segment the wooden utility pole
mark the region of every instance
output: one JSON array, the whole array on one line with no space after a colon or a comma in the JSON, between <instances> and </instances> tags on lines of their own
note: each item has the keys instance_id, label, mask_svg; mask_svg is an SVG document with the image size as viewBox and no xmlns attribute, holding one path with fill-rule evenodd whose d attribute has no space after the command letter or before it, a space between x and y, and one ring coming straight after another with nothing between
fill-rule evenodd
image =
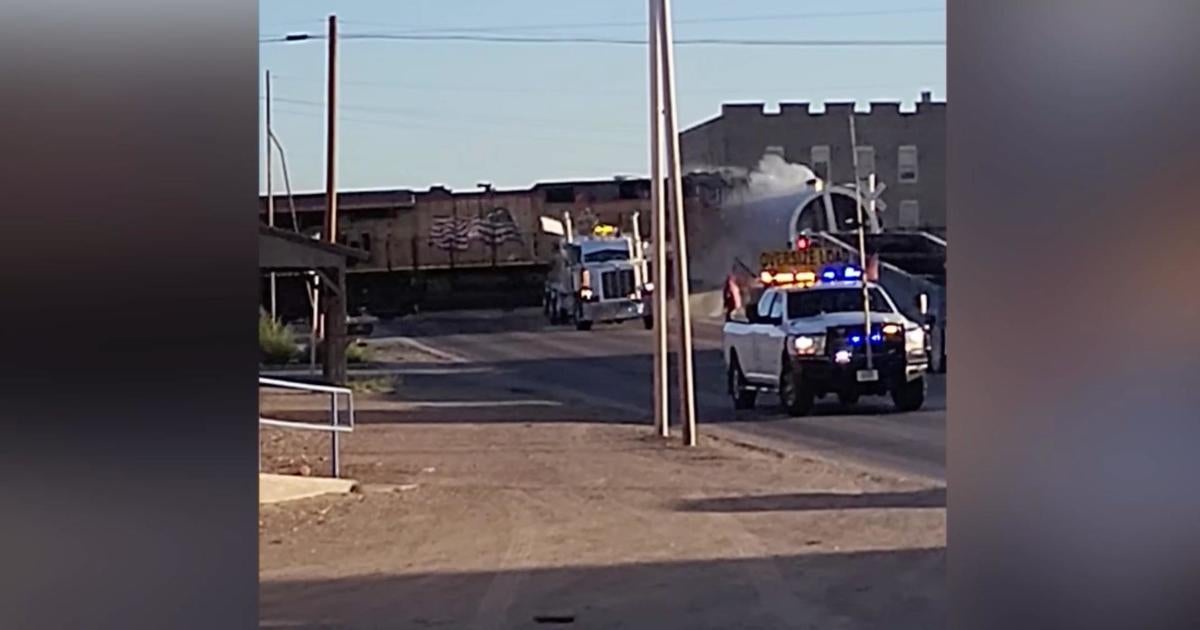
<instances>
[{"instance_id":1,"label":"wooden utility pole","mask_svg":"<svg viewBox=\"0 0 1200 630\"><path fill-rule=\"evenodd\" d=\"M649 27L650 151L651 223L653 260L652 264L653 274L652 311L654 334L653 415L656 428L660 436L669 437L669 423L668 320L667 277L668 261L666 232L668 225L663 195L662 142L662 89L661 74L659 0L649 0Z\"/></svg>"},{"instance_id":2,"label":"wooden utility pole","mask_svg":"<svg viewBox=\"0 0 1200 630\"><path fill-rule=\"evenodd\" d=\"M684 444L695 447L697 440L692 331L690 315L690 299L687 240L675 86L672 23L670 0L660 0L660 45L665 116L665 128L669 182L668 207L673 218L674 238L673 255L679 318L679 364L678 368L681 420Z\"/></svg>"},{"instance_id":3,"label":"wooden utility pole","mask_svg":"<svg viewBox=\"0 0 1200 630\"><path fill-rule=\"evenodd\" d=\"M275 215L272 179L272 155L273 149L271 115L271 74L268 69L265 74L265 132L266 152L265 177L267 204L268 226L275 227ZM275 273L271 271L269 275L270 307L270 312L272 319L277 319L277 282Z\"/></svg>"},{"instance_id":4,"label":"wooden utility pole","mask_svg":"<svg viewBox=\"0 0 1200 630\"><path fill-rule=\"evenodd\" d=\"M328 25L327 95L326 180L326 214L324 228L324 238L330 244L338 243L337 198L337 136L336 132L337 106L337 20L335 15L330 15ZM333 383L343 384L346 378L345 343L347 284L344 270L329 270L332 276L327 288L324 313L325 351L324 378Z\"/></svg>"},{"instance_id":5,"label":"wooden utility pole","mask_svg":"<svg viewBox=\"0 0 1200 630\"><path fill-rule=\"evenodd\" d=\"M324 231L325 239L332 244L337 242L336 136L337 70L337 24L335 15L330 15L328 26L327 88L326 137L326 198L327 204Z\"/></svg>"}]
</instances>

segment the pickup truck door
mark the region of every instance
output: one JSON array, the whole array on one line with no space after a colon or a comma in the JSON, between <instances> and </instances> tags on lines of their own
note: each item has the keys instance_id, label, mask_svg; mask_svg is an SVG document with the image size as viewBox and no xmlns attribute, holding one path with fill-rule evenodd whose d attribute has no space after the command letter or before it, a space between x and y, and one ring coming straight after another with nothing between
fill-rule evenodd
<instances>
[{"instance_id":1,"label":"pickup truck door","mask_svg":"<svg viewBox=\"0 0 1200 630\"><path fill-rule=\"evenodd\" d=\"M786 340L785 315L787 293L779 292L769 308L768 317L779 323L775 324L765 325L763 330L757 335L758 349L758 355L756 362L759 370L766 377L772 379L772 384L780 372L782 365L781 358Z\"/></svg>"},{"instance_id":2,"label":"pickup truck door","mask_svg":"<svg viewBox=\"0 0 1200 630\"><path fill-rule=\"evenodd\" d=\"M758 316L751 328L748 345L751 353L751 358L748 365L744 368L748 378L755 381L763 382L766 375L764 360L765 341L769 332L775 326L768 319L778 296L778 291L771 289L764 293L757 305L757 312Z\"/></svg>"}]
</instances>

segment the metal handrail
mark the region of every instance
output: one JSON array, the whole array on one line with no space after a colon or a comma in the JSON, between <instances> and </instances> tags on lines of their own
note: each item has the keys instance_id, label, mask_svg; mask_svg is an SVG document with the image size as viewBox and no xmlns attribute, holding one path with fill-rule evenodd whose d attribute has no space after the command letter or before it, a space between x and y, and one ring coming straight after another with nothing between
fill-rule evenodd
<instances>
[{"instance_id":1,"label":"metal handrail","mask_svg":"<svg viewBox=\"0 0 1200 630\"><path fill-rule=\"evenodd\" d=\"M259 377L259 385L284 389L292 389L325 393L352 395L352 390L344 387L289 381L263 377Z\"/></svg>"},{"instance_id":2,"label":"metal handrail","mask_svg":"<svg viewBox=\"0 0 1200 630\"><path fill-rule=\"evenodd\" d=\"M329 432L331 436L331 457L332 473L335 478L340 476L339 452L340 448L340 434L353 432L355 419L353 392L349 388L268 378L259 376L259 387L296 390L330 395L330 423L326 425L259 417L259 426L270 426L287 429L310 430ZM347 402L347 424L341 424L338 397L345 395ZM259 467L261 472L261 439L259 449Z\"/></svg>"}]
</instances>

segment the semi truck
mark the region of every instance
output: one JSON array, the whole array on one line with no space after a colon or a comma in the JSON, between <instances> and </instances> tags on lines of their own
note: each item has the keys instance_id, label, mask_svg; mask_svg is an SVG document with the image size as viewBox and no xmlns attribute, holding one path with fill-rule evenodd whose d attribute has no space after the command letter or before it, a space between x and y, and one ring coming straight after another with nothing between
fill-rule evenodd
<instances>
[{"instance_id":1,"label":"semi truck","mask_svg":"<svg viewBox=\"0 0 1200 630\"><path fill-rule=\"evenodd\" d=\"M590 330L595 323L619 323L640 319L648 330L653 326L650 296L655 287L648 280L648 264L645 253L647 247L638 234L638 218L636 212L631 221L631 234L625 235L615 225L597 224L584 234L575 233L570 213L565 213L562 222L549 217L542 217L542 230L560 237L555 254L551 259L545 287L543 305L544 314L552 324L572 324L579 330Z\"/></svg>"}]
</instances>

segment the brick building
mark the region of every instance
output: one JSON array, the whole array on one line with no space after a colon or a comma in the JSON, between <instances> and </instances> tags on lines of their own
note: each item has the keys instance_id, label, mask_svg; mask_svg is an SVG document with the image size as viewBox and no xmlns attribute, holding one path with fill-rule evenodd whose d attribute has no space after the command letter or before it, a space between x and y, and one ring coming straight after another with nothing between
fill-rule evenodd
<instances>
[{"instance_id":1,"label":"brick building","mask_svg":"<svg viewBox=\"0 0 1200 630\"><path fill-rule=\"evenodd\" d=\"M837 184L853 182L849 118L855 107L853 103L826 103L822 112L815 111L808 103L780 103L778 112L767 112L763 103L722 105L721 115L686 130L681 135L681 150L685 171L730 167L753 169L765 155L775 153L790 162L809 166L822 178ZM899 103L875 102L855 116L860 172L876 172L878 182L886 186L881 196L886 206L883 217L885 227L907 227L943 231L946 225L945 164L945 101L935 102L926 91L913 111L902 111Z\"/></svg>"}]
</instances>

